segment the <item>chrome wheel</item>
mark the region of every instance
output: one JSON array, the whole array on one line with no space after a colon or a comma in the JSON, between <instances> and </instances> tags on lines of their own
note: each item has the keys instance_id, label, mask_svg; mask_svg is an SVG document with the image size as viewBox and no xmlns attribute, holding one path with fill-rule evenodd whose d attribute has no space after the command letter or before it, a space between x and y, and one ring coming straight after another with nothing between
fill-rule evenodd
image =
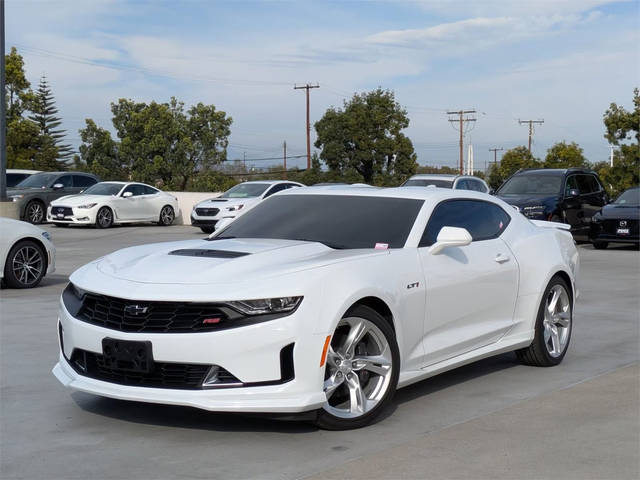
<instances>
[{"instance_id":1,"label":"chrome wheel","mask_svg":"<svg viewBox=\"0 0 640 480\"><path fill-rule=\"evenodd\" d=\"M570 298L566 290L562 285L556 284L550 290L546 300L543 323L543 339L548 352L552 357L556 358L562 355L569 341L571 325L571 305Z\"/></svg>"},{"instance_id":2,"label":"chrome wheel","mask_svg":"<svg viewBox=\"0 0 640 480\"><path fill-rule=\"evenodd\" d=\"M12 271L15 278L22 286L29 286L39 281L42 275L44 268L44 262L42 254L39 249L31 245L25 245L18 249L13 257L11 265Z\"/></svg>"},{"instance_id":3,"label":"chrome wheel","mask_svg":"<svg viewBox=\"0 0 640 480\"><path fill-rule=\"evenodd\" d=\"M29 222L33 224L39 224L43 222L44 216L44 209L41 203L37 202L38 201L34 201L29 203L27 207L26 216Z\"/></svg>"},{"instance_id":4,"label":"chrome wheel","mask_svg":"<svg viewBox=\"0 0 640 480\"><path fill-rule=\"evenodd\" d=\"M172 224L174 220L175 216L173 208L170 206L166 206L162 208L160 215L160 221L163 225L167 226Z\"/></svg>"},{"instance_id":5,"label":"chrome wheel","mask_svg":"<svg viewBox=\"0 0 640 480\"><path fill-rule=\"evenodd\" d=\"M113 216L111 210L107 208L103 208L98 211L97 218L98 225L102 228L107 228L111 226L113 220Z\"/></svg>"},{"instance_id":6,"label":"chrome wheel","mask_svg":"<svg viewBox=\"0 0 640 480\"><path fill-rule=\"evenodd\" d=\"M349 317L341 320L333 336L327 355L324 388L327 399L323 409L334 416L342 418L357 418L373 410L385 396L391 383L393 368L392 352L389 342L381 330L371 321L358 317Z\"/></svg>"}]
</instances>

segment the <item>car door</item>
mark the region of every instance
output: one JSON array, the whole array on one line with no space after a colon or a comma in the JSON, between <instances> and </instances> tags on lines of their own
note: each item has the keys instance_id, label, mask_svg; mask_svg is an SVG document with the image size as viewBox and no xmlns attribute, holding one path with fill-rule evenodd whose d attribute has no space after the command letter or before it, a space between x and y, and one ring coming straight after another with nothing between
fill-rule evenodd
<instances>
[{"instance_id":1,"label":"car door","mask_svg":"<svg viewBox=\"0 0 640 480\"><path fill-rule=\"evenodd\" d=\"M570 225L572 232L581 232L584 228L584 223L583 219L584 215L577 179L578 175L571 175L566 178L565 183L562 207L564 211L564 221ZM578 192L578 195L573 195L574 192Z\"/></svg>"},{"instance_id":2,"label":"car door","mask_svg":"<svg viewBox=\"0 0 640 480\"><path fill-rule=\"evenodd\" d=\"M595 176L591 174L579 174L577 179L580 192L581 203L583 211L583 225L585 233L589 231L591 224L592 217L605 205L606 196L601 186Z\"/></svg>"},{"instance_id":3,"label":"car door","mask_svg":"<svg viewBox=\"0 0 640 480\"><path fill-rule=\"evenodd\" d=\"M120 197L118 200L117 214L120 219L130 221L145 219L145 206L142 198L144 193L143 185L138 184L130 184L120 193ZM132 196L125 197L126 192L131 192Z\"/></svg>"},{"instance_id":4,"label":"car door","mask_svg":"<svg viewBox=\"0 0 640 480\"><path fill-rule=\"evenodd\" d=\"M443 201L435 207L421 240L418 250L424 274L426 297L424 333L425 365L434 364L495 342L513 325L513 315L518 287L519 269L513 254L500 236L509 225L510 217L501 207L493 203L473 199L456 199ZM429 253L429 247L435 243L439 231L445 226L466 228L473 238L472 243L463 247L449 247L437 254Z\"/></svg>"},{"instance_id":5,"label":"car door","mask_svg":"<svg viewBox=\"0 0 640 480\"><path fill-rule=\"evenodd\" d=\"M167 202L163 199L160 191L152 187L146 185L142 185L144 194L142 200L145 211L146 218L150 220L158 220L162 208Z\"/></svg>"},{"instance_id":6,"label":"car door","mask_svg":"<svg viewBox=\"0 0 640 480\"><path fill-rule=\"evenodd\" d=\"M73 179L71 174L65 174L60 176L51 184L51 188L46 195L47 199L47 203L64 196L71 195L78 192L73 188ZM56 188L52 187L62 185L62 187Z\"/></svg>"}]
</instances>

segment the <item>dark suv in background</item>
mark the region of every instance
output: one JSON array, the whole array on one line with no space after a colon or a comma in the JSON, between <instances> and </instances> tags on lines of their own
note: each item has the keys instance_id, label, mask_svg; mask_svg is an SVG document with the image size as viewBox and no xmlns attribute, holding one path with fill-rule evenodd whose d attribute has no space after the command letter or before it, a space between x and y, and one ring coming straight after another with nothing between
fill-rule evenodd
<instances>
[{"instance_id":1,"label":"dark suv in background","mask_svg":"<svg viewBox=\"0 0 640 480\"><path fill-rule=\"evenodd\" d=\"M20 218L33 224L40 224L45 220L47 208L50 202L63 196L79 193L101 180L92 174L77 172L42 172L31 175L19 183L13 188L7 189L7 196L19 205Z\"/></svg>"},{"instance_id":2,"label":"dark suv in background","mask_svg":"<svg viewBox=\"0 0 640 480\"><path fill-rule=\"evenodd\" d=\"M498 197L515 207L529 219L562 222L571 225L571 231L576 236L588 236L592 218L602 207L608 203L608 197L597 174L591 170L579 168L567 169L532 169L520 170L506 180L496 193Z\"/></svg>"}]
</instances>

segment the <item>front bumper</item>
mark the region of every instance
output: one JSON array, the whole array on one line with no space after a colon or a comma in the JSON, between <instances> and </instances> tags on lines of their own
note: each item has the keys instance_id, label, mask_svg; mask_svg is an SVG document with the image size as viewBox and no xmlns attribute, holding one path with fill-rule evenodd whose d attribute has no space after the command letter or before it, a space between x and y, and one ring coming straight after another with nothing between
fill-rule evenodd
<instances>
[{"instance_id":1,"label":"front bumper","mask_svg":"<svg viewBox=\"0 0 640 480\"><path fill-rule=\"evenodd\" d=\"M227 223L227 222L236 218L236 215L232 213L220 211L219 213L214 216L207 216L199 215L193 210L191 214L191 226L202 227L202 226L209 227L216 227L217 224Z\"/></svg>"},{"instance_id":2,"label":"front bumper","mask_svg":"<svg viewBox=\"0 0 640 480\"><path fill-rule=\"evenodd\" d=\"M187 333L131 333L108 329L80 321L71 316L61 301L59 318L62 349L53 373L60 382L69 388L112 398L155 403L190 406L212 411L295 413L321 408L326 399L322 390L324 369L318 367L325 336L320 334L301 334L296 327L300 322L300 309L289 316L244 327L211 332ZM102 354L102 339L109 337L124 340L151 341L154 360L158 362L218 365L230 372L247 386L203 389L191 389L157 388L127 385L100 380L81 374L69 364L75 349ZM294 378L283 383L254 386L250 384L271 382L281 376L280 352L286 345L294 344L293 352Z\"/></svg>"},{"instance_id":3,"label":"front bumper","mask_svg":"<svg viewBox=\"0 0 640 480\"><path fill-rule=\"evenodd\" d=\"M56 208L50 205L47 210L47 221L56 224L74 224L85 225L94 224L96 220L97 207L89 209L78 209L74 207L65 207L68 211L61 216L53 213L51 209Z\"/></svg>"}]
</instances>

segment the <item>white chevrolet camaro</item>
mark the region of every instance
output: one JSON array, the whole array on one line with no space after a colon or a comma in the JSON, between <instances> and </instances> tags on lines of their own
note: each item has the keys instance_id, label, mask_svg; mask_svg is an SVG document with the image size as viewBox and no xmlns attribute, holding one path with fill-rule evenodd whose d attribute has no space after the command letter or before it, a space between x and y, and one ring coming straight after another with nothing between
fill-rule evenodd
<instances>
[{"instance_id":1,"label":"white chevrolet camaro","mask_svg":"<svg viewBox=\"0 0 640 480\"><path fill-rule=\"evenodd\" d=\"M571 235L562 224L530 221L501 200L482 193L441 189L386 189L349 187L325 189L292 189L269 198L208 239L155 244L127 248L91 262L73 273L60 301L59 324L60 358L53 372L62 384L75 389L121 399L191 406L214 411L271 412L310 412L318 426L330 429L356 428L370 423L389 404L396 389L487 356L513 350L526 365L550 366L560 363L566 353L571 334L579 257Z\"/></svg>"},{"instance_id":2,"label":"white chevrolet camaro","mask_svg":"<svg viewBox=\"0 0 640 480\"><path fill-rule=\"evenodd\" d=\"M109 228L115 224L147 222L154 222L164 226L171 225L179 213L179 207L177 198L170 194L159 190L151 186L136 182L124 182L111 181L97 183L79 194L62 197L50 203L47 213L47 221L59 226L78 225L94 225L99 228Z\"/></svg>"}]
</instances>

